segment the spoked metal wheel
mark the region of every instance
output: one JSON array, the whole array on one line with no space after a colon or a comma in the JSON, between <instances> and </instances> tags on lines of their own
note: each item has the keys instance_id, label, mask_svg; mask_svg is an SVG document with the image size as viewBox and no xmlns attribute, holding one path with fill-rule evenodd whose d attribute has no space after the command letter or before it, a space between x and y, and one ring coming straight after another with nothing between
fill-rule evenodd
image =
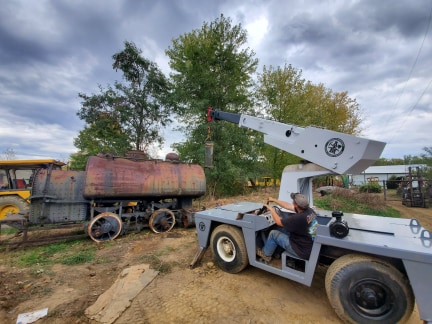
<instances>
[{"instance_id":1,"label":"spoked metal wheel","mask_svg":"<svg viewBox=\"0 0 432 324\"><path fill-rule=\"evenodd\" d=\"M150 218L149 222L149 226L152 231L156 233L166 232L171 230L174 227L175 223L175 217L174 213L170 210L165 208L161 208L153 213Z\"/></svg>"},{"instance_id":2,"label":"spoked metal wheel","mask_svg":"<svg viewBox=\"0 0 432 324\"><path fill-rule=\"evenodd\" d=\"M121 233L122 229L122 222L120 218L116 214L108 212L106 212L98 215L93 219L90 222L87 228L87 232L91 239L97 242L107 241L110 240L114 240Z\"/></svg>"}]
</instances>

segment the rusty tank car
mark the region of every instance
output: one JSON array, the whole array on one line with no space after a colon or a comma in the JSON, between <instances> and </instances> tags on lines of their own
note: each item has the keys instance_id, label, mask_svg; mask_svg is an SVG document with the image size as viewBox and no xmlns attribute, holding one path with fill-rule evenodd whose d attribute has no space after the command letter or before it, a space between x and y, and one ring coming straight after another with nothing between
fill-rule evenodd
<instances>
[{"instance_id":1,"label":"rusty tank car","mask_svg":"<svg viewBox=\"0 0 432 324\"><path fill-rule=\"evenodd\" d=\"M111 240L128 231L139 231L146 227L157 233L169 231L177 224L183 228L194 224L193 199L205 195L206 182L203 168L199 165L179 162L177 154L169 153L164 160L148 160L134 154L130 155L126 158L120 158L107 155L92 156L88 160L85 171L56 170L40 169L36 172L31 186L30 211L27 215L13 214L0 221L25 232L29 229L58 224L84 223L84 230L89 237L97 242Z\"/></svg>"}]
</instances>

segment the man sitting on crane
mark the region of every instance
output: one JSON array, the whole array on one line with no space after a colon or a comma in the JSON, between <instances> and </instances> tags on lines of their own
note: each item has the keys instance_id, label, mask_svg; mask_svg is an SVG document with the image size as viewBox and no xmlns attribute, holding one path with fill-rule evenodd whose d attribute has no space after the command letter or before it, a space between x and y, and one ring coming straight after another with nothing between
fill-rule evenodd
<instances>
[{"instance_id":1,"label":"man sitting on crane","mask_svg":"<svg viewBox=\"0 0 432 324\"><path fill-rule=\"evenodd\" d=\"M305 195L298 193L291 193L293 204L270 197L268 198L268 202L273 202L285 209L294 211L294 213L281 211L279 214L274 207L266 205L266 207L270 212L278 228L271 230L263 248L257 248L256 254L266 262L270 262L273 254L278 246L282 247L287 253L292 254L302 259L309 259L310 254L312 249L313 241L318 224L315 212L310 208L308 199Z\"/></svg>"}]
</instances>

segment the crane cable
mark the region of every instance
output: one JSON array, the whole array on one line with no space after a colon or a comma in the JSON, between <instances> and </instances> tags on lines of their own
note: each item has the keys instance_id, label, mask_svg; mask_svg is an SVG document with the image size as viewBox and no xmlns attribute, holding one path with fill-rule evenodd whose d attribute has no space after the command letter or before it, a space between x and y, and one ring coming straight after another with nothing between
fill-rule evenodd
<instances>
[{"instance_id":1,"label":"crane cable","mask_svg":"<svg viewBox=\"0 0 432 324\"><path fill-rule=\"evenodd\" d=\"M205 141L207 141L205 142L211 141L211 129L209 125L207 128L207 136Z\"/></svg>"},{"instance_id":2,"label":"crane cable","mask_svg":"<svg viewBox=\"0 0 432 324\"><path fill-rule=\"evenodd\" d=\"M213 168L213 149L214 145L212 140L211 139L211 129L210 125L207 128L207 136L205 142L205 149L204 166L207 168ZM207 111L207 120L210 124L213 121L213 120L210 113L213 107L209 107Z\"/></svg>"},{"instance_id":3,"label":"crane cable","mask_svg":"<svg viewBox=\"0 0 432 324\"><path fill-rule=\"evenodd\" d=\"M410 71L409 75L405 83L404 87L400 93L395 106L396 109L398 105L401 97L405 91L406 88L408 83L411 78L413 72L418 61L418 59L423 48L424 43L427 35L429 31L432 17L432 5L431 7L428 23L422 42Z\"/></svg>"}]
</instances>

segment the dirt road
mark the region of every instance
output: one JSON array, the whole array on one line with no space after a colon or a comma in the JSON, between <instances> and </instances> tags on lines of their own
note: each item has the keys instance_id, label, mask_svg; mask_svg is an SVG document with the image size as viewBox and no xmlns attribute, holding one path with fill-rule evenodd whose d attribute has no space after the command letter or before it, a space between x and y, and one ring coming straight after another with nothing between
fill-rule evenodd
<instances>
[{"instance_id":1,"label":"dirt road","mask_svg":"<svg viewBox=\"0 0 432 324\"><path fill-rule=\"evenodd\" d=\"M111 286L121 271L126 267L151 261L155 269L160 270L159 275L134 298L130 306L115 323L271 323L340 323L339 319L332 309L327 299L324 286L325 268L319 268L310 288L251 267L236 275L225 273L212 265L210 250L206 254L200 267L190 271L189 266L198 247L194 228L189 229L176 229L171 232L158 235L145 231L141 233L123 237L107 244L102 244L98 252L98 259L105 262L71 266L57 265L29 282L27 286L20 284L29 278L28 272L32 269L23 269L0 263L0 285L2 292L10 294L9 298L1 299L0 323L15 323L18 314L48 307L49 311L48 315L37 323L97 323L88 319L84 314L85 309L94 303L98 297ZM392 206L401 211L403 217L416 217L424 227L432 230L432 209L412 208L402 206L400 202L387 202ZM421 323L416 308L408 323Z\"/></svg>"},{"instance_id":2,"label":"dirt road","mask_svg":"<svg viewBox=\"0 0 432 324\"><path fill-rule=\"evenodd\" d=\"M407 207L401 204L402 201L392 200L390 201L386 201L386 205L387 205L399 211L402 217L407 218L414 218L418 220L423 227L429 230L432 230L432 207L427 208Z\"/></svg>"}]
</instances>

